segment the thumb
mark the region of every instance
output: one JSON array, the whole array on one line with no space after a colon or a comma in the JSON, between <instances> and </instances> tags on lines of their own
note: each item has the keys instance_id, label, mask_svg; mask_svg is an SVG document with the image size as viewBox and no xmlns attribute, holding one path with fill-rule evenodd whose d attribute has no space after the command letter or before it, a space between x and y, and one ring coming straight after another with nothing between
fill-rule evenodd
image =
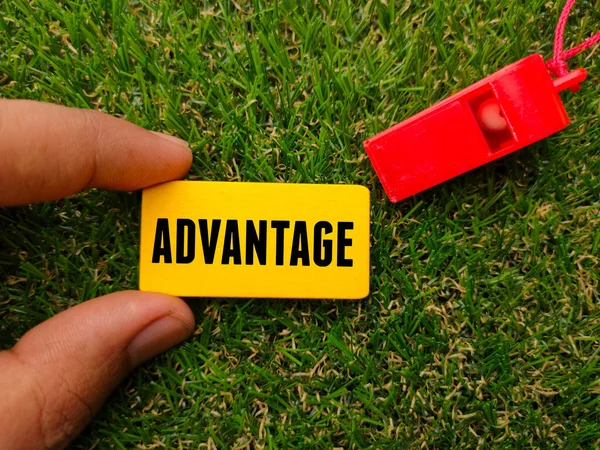
<instances>
[{"instance_id":1,"label":"thumb","mask_svg":"<svg viewBox=\"0 0 600 450\"><path fill-rule=\"evenodd\" d=\"M0 429L2 433L0 449L51 449L64 448L90 421L110 393L135 366L187 338L193 330L194 318L190 308L180 299L164 295L131 291L116 293L80 304L54 317L31 330L12 349L0 353Z\"/></svg>"}]
</instances>

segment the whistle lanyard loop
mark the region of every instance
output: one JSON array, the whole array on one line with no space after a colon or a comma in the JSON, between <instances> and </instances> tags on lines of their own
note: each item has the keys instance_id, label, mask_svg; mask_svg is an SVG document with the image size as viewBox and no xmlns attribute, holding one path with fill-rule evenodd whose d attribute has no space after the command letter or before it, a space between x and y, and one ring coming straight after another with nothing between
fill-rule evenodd
<instances>
[{"instance_id":1,"label":"whistle lanyard loop","mask_svg":"<svg viewBox=\"0 0 600 450\"><path fill-rule=\"evenodd\" d=\"M557 77L562 77L568 74L568 66L566 61L574 56L600 42L600 31L575 47L565 51L563 50L564 34L566 25L570 12L576 1L577 0L567 0L556 27L554 46L554 56L547 62L547 66L552 76Z\"/></svg>"}]
</instances>

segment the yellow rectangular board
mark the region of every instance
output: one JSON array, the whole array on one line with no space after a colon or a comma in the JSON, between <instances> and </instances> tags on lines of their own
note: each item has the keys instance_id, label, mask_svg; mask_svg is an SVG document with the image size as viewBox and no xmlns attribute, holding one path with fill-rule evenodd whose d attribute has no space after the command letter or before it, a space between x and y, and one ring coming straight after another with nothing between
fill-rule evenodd
<instances>
[{"instance_id":1,"label":"yellow rectangular board","mask_svg":"<svg viewBox=\"0 0 600 450\"><path fill-rule=\"evenodd\" d=\"M370 205L369 192L365 187L353 185L334 185L189 181L175 181L144 190L142 196L140 290L181 296L217 297L344 299L359 299L368 296L370 267Z\"/></svg>"}]
</instances>

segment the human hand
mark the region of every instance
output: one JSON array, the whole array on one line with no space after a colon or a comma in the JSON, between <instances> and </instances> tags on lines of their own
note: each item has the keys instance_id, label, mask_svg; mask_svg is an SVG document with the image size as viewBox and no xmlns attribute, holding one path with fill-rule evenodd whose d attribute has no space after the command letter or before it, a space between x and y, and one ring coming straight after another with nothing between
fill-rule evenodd
<instances>
[{"instance_id":1,"label":"human hand","mask_svg":"<svg viewBox=\"0 0 600 450\"><path fill-rule=\"evenodd\" d=\"M135 366L187 338L194 328L194 317L188 306L180 299L165 295L130 291L116 293L82 303L46 321L26 333L12 349L0 352L0 449L62 449L86 426L110 393ZM0 100L0 207L59 199L87 188L134 190L182 177L189 169L192 159L191 151L185 142L172 137L148 131L127 122L99 113L22 100Z\"/></svg>"}]
</instances>

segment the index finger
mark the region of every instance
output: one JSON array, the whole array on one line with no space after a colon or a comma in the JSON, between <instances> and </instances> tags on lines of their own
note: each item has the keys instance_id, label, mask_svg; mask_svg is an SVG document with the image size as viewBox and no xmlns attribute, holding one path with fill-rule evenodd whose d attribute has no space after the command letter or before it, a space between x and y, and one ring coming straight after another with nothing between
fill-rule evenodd
<instances>
[{"instance_id":1,"label":"index finger","mask_svg":"<svg viewBox=\"0 0 600 450\"><path fill-rule=\"evenodd\" d=\"M26 100L0 100L0 205L8 206L56 199L71 195L88 187L119 190L134 190L183 177L190 167L192 160L191 150L185 142L173 137L148 131L131 123L94 111L77 109Z\"/></svg>"}]
</instances>

